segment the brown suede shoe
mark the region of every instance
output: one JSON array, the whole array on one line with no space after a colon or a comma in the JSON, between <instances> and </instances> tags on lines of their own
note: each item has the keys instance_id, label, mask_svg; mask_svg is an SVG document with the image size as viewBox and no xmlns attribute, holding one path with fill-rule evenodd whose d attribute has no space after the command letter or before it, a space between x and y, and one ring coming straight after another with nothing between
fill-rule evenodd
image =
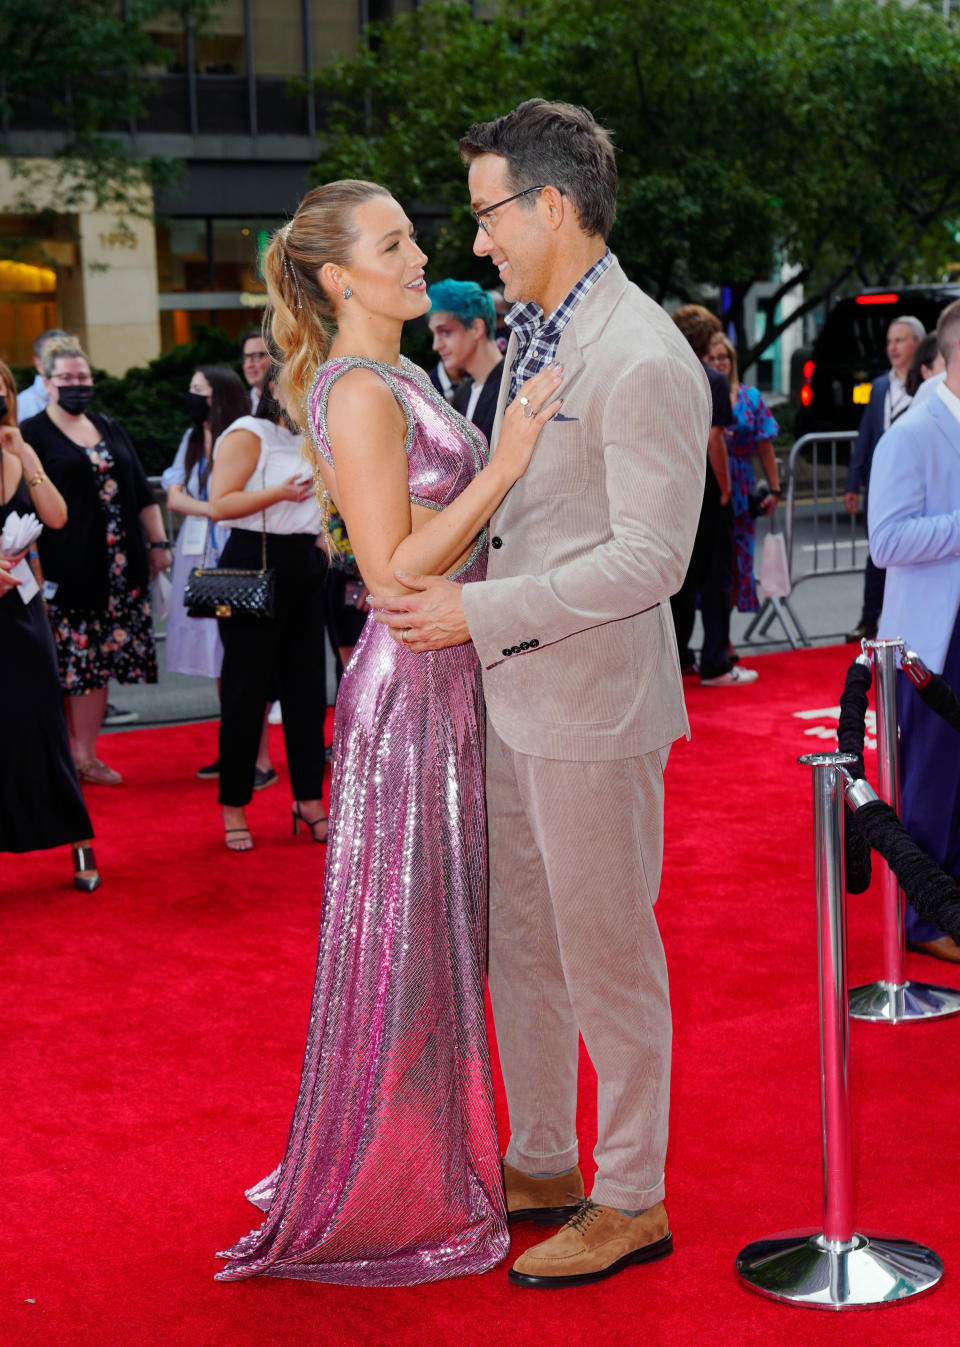
<instances>
[{"instance_id":1,"label":"brown suede shoe","mask_svg":"<svg viewBox=\"0 0 960 1347\"><path fill-rule=\"evenodd\" d=\"M906 948L915 952L924 953L951 963L960 963L960 944L950 936L945 935L925 942L907 942Z\"/></svg>"},{"instance_id":2,"label":"brown suede shoe","mask_svg":"<svg viewBox=\"0 0 960 1347\"><path fill-rule=\"evenodd\" d=\"M583 1178L578 1165L556 1176L537 1178L527 1175L504 1161L503 1166L508 1218L510 1222L530 1220L539 1225L561 1225L572 1217L578 1209L584 1196Z\"/></svg>"},{"instance_id":3,"label":"brown suede shoe","mask_svg":"<svg viewBox=\"0 0 960 1347\"><path fill-rule=\"evenodd\" d=\"M605 1279L631 1264L655 1261L673 1252L673 1243L663 1202L635 1217L630 1217L613 1208L596 1204L585 1198L578 1211L557 1234L536 1245L521 1256L507 1275L513 1284L537 1288L565 1287L590 1283Z\"/></svg>"}]
</instances>

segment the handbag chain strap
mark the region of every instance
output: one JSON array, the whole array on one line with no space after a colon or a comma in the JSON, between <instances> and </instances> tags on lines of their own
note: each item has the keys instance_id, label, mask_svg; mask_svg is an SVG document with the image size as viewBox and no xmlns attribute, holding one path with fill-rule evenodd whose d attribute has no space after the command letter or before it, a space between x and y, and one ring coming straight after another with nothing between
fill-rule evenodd
<instances>
[{"instance_id":1,"label":"handbag chain strap","mask_svg":"<svg viewBox=\"0 0 960 1347\"><path fill-rule=\"evenodd\" d=\"M267 572L267 536L265 506L261 512L262 525L261 544L261 575ZM205 560L212 524L209 515L206 519L206 529L203 548L203 556ZM266 491L266 455L263 462L262 477L263 490ZM203 573L208 568L202 567L197 567L198 572ZM258 574L250 570L249 572L237 572L244 574Z\"/></svg>"}]
</instances>

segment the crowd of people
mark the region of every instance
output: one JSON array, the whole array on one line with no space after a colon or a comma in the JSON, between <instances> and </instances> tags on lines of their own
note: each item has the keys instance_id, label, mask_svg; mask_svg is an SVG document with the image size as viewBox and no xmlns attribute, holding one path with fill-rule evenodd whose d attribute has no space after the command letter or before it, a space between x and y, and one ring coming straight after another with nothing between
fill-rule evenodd
<instances>
[{"instance_id":1,"label":"crowd of people","mask_svg":"<svg viewBox=\"0 0 960 1347\"><path fill-rule=\"evenodd\" d=\"M5 736L42 723L40 796L28 798L4 779L0 850L71 845L78 888L99 884L81 785L118 786L120 775L97 755L108 684L157 680L150 582L171 571L167 667L220 679L219 759L197 774L218 778L225 846L238 854L255 846L244 809L275 776L264 737L269 706L279 698L292 792L292 827L326 846L316 984L297 1103L281 1164L247 1192L265 1219L224 1254L223 1282L264 1275L363 1285L406 1285L490 1269L508 1254L510 1221L561 1227L514 1262L509 1279L528 1289L592 1283L672 1252L664 1191L672 1027L665 961L654 912L663 854L664 774L672 742L688 731L682 677L691 670L708 689L754 684L730 641L730 610L755 611L754 518L774 516L780 492L775 421L759 392L739 380L736 351L713 313L691 304L669 316L627 279L608 246L618 179L611 137L584 109L534 99L461 137L477 254L497 268L509 338L502 349L496 297L470 281L425 282L426 259L405 210L382 185L343 180L310 191L264 253L269 325L241 341L241 370L199 366L185 391L185 432L164 480L169 508L182 518L175 549L135 451L122 427L92 408L94 381L85 351L65 333L44 334L27 415L18 428L12 377L0 365L0 525L13 510L38 514L42 589L17 554L0 562L0 628L19 654L0 663ZM927 346L919 370L934 393L909 413L908 367L922 336L907 317L891 325L891 372L869 408L848 483L852 495L870 474L870 548L888 576L879 629L907 617L919 653L960 688L960 305L950 306L937 327L943 379ZM960 772L929 799L936 731L912 713L904 802L960 877ZM258 613L191 617L187 575L195 568L273 577L272 603ZM588 1198L577 1159L577 1062L581 1035L598 1074L597 1174ZM505 1156L498 1149L484 1008L488 979L511 1127ZM328 811L323 807L326 638L346 662L337 700ZM426 317L440 363L427 373L400 354L404 322ZM913 934L931 953L954 958L941 932ZM690 646L698 604L704 624L699 657Z\"/></svg>"}]
</instances>

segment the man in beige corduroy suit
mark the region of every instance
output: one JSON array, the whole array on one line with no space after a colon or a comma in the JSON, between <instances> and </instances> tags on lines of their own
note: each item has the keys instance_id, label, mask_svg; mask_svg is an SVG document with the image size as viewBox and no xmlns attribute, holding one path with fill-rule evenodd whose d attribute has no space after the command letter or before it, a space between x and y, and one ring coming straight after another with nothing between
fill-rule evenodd
<instances>
[{"instance_id":1,"label":"man in beige corduroy suit","mask_svg":"<svg viewBox=\"0 0 960 1347\"><path fill-rule=\"evenodd\" d=\"M504 117L474 127L461 141L478 228L474 252L491 257L514 309L493 442L507 406L524 380L554 359L562 366L562 410L542 430L530 465L491 520L488 580L460 586L438 577L399 576L417 595L375 601L378 614L415 651L473 640L482 662L489 719L487 781L491 875L489 980L513 1133L504 1164L510 1218L568 1224L518 1259L510 1280L533 1287L596 1281L631 1263L662 1257L673 1247L663 1204L671 1035L666 963L653 909L660 880L663 838L663 770L670 743L688 730L669 600L686 573L704 489L711 402L704 370L663 310L627 279L605 245L615 211L616 172L610 136L582 109L532 99ZM591 1201L583 1199L575 1126L578 1030L598 1073L597 1173Z\"/></svg>"}]
</instances>

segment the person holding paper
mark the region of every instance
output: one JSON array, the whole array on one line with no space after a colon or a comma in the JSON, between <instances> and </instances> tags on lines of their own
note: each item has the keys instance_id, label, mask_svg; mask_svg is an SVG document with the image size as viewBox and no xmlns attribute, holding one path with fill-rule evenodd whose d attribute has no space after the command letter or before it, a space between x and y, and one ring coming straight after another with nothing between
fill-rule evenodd
<instances>
[{"instance_id":1,"label":"person holding paper","mask_svg":"<svg viewBox=\"0 0 960 1347\"><path fill-rule=\"evenodd\" d=\"M16 386L9 368L0 361L0 649L0 736L6 761L18 768L0 775L0 852L25 852L72 844L75 886L90 893L101 884L92 849L92 828L71 754L59 683L55 651L38 584L28 563L26 549L42 527L61 529L67 520L67 505L44 472L36 452L24 441L16 424Z\"/></svg>"},{"instance_id":2,"label":"person holding paper","mask_svg":"<svg viewBox=\"0 0 960 1347\"><path fill-rule=\"evenodd\" d=\"M82 782L106 786L121 784L122 776L97 757L97 742L107 704L107 686L111 678L122 684L156 683L158 673L149 599L149 581L172 564L163 517L133 444L119 424L89 407L95 396L94 379L87 356L74 338L51 342L44 349L43 366L50 399L45 411L22 423L23 438L36 450L47 476L57 485L68 505L69 517L62 531L42 533L38 547L44 570L47 613L54 635L62 690L66 695L72 751Z\"/></svg>"}]
</instances>

